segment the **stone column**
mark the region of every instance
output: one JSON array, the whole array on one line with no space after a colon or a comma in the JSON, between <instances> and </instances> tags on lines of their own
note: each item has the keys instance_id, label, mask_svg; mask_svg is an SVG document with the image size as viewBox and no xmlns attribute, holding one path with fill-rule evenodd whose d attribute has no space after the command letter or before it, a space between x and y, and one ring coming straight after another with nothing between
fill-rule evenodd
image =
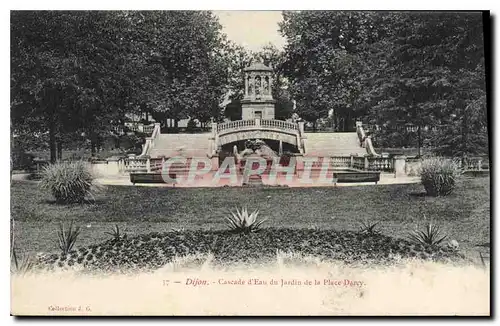
<instances>
[{"instance_id":1,"label":"stone column","mask_svg":"<svg viewBox=\"0 0 500 326\"><path fill-rule=\"evenodd\" d=\"M252 74L251 79L253 94L252 94L254 98L256 94L256 86L255 79L255 75L253 75Z\"/></svg>"},{"instance_id":2,"label":"stone column","mask_svg":"<svg viewBox=\"0 0 500 326\"><path fill-rule=\"evenodd\" d=\"M305 125L304 121L299 121L298 124L300 134L303 135L304 133L304 123Z\"/></svg>"},{"instance_id":3,"label":"stone column","mask_svg":"<svg viewBox=\"0 0 500 326\"><path fill-rule=\"evenodd\" d=\"M268 90L268 94L269 94L271 98L272 96L272 78L271 76L267 77L269 78Z\"/></svg>"},{"instance_id":4,"label":"stone column","mask_svg":"<svg viewBox=\"0 0 500 326\"><path fill-rule=\"evenodd\" d=\"M216 137L215 136L217 133L217 124L216 122L212 122L211 129L212 137Z\"/></svg>"},{"instance_id":5,"label":"stone column","mask_svg":"<svg viewBox=\"0 0 500 326\"><path fill-rule=\"evenodd\" d=\"M395 178L405 176L406 174L406 156L394 156L393 161L393 165L395 176Z\"/></svg>"},{"instance_id":6,"label":"stone column","mask_svg":"<svg viewBox=\"0 0 500 326\"><path fill-rule=\"evenodd\" d=\"M245 96L246 98L249 94L248 93L248 74L245 74Z\"/></svg>"},{"instance_id":7,"label":"stone column","mask_svg":"<svg viewBox=\"0 0 500 326\"><path fill-rule=\"evenodd\" d=\"M364 170L368 170L369 168L369 161L368 156L365 156L364 159Z\"/></svg>"}]
</instances>

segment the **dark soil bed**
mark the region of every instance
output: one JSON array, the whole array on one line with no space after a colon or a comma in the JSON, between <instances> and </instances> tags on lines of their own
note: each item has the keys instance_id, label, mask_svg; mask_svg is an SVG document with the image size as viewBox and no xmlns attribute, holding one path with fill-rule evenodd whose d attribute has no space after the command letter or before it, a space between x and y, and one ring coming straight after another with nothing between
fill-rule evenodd
<instances>
[{"instance_id":1,"label":"dark soil bed","mask_svg":"<svg viewBox=\"0 0 500 326\"><path fill-rule=\"evenodd\" d=\"M201 253L213 253L215 265L226 265L236 263L261 263L276 262L277 251L292 252L317 256L330 260L336 260L346 263L368 263L373 264L394 262L401 258L417 258L438 261L459 261L463 259L462 255L445 246L433 247L411 243L403 239L398 239L379 234L369 234L347 231L304 229L280 229L268 228L256 233L246 234L233 234L226 231L211 231L201 230L175 231L164 233L152 233L124 239L113 239L100 244L78 249L65 256L54 254L41 258L42 266L57 266L62 267L82 264L90 270L115 271L138 270L154 270L171 261L173 257Z\"/></svg>"}]
</instances>

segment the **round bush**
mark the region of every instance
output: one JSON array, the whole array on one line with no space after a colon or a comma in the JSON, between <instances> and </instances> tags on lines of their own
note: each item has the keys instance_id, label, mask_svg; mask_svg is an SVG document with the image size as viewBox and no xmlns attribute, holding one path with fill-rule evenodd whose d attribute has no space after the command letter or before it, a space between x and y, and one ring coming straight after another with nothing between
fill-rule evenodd
<instances>
[{"instance_id":1,"label":"round bush","mask_svg":"<svg viewBox=\"0 0 500 326\"><path fill-rule=\"evenodd\" d=\"M457 179L460 175L460 171L457 165L452 160L437 157L435 158L430 158L422 160L422 165L419 172L420 172L421 181L425 189L426 193L430 196L443 196L451 194L455 188Z\"/></svg>"},{"instance_id":2,"label":"round bush","mask_svg":"<svg viewBox=\"0 0 500 326\"><path fill-rule=\"evenodd\" d=\"M45 167L42 173L41 187L50 191L58 203L75 203L82 202L90 192L94 177L88 168L86 163L79 161L76 162L59 162Z\"/></svg>"}]
</instances>

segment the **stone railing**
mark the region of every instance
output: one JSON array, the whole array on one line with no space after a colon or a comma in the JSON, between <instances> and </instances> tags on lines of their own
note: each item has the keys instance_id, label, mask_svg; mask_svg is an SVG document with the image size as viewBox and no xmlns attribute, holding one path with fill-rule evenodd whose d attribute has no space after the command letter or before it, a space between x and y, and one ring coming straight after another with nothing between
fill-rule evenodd
<instances>
[{"instance_id":1,"label":"stone railing","mask_svg":"<svg viewBox=\"0 0 500 326\"><path fill-rule=\"evenodd\" d=\"M368 157L368 168L366 168L370 171L383 171L390 172L394 171L393 158L385 157L387 158L381 157Z\"/></svg>"},{"instance_id":2,"label":"stone railing","mask_svg":"<svg viewBox=\"0 0 500 326\"><path fill-rule=\"evenodd\" d=\"M358 136L360 144L361 147L365 147L365 142L366 134L362 126L362 122L358 121L356 123L356 132Z\"/></svg>"},{"instance_id":3,"label":"stone railing","mask_svg":"<svg viewBox=\"0 0 500 326\"><path fill-rule=\"evenodd\" d=\"M305 154L306 144L306 136L304 132L304 122L298 122L298 123L272 119L248 119L246 120L241 120L222 123L212 123L212 132L210 138L210 150L212 157L216 155L220 145L219 142L220 137L233 132L252 130L269 130L278 132L284 132L288 134L295 134L297 146L301 154Z\"/></svg>"},{"instance_id":4,"label":"stone railing","mask_svg":"<svg viewBox=\"0 0 500 326\"><path fill-rule=\"evenodd\" d=\"M395 172L395 164L396 160L406 160L406 158L397 156L393 157L376 157L365 155L367 156L356 156L352 155L349 157L330 157L330 166L335 167L340 167L353 168L359 170L368 171L372 171Z\"/></svg>"},{"instance_id":5,"label":"stone railing","mask_svg":"<svg viewBox=\"0 0 500 326\"><path fill-rule=\"evenodd\" d=\"M144 125L143 128L143 133L153 133L153 132L155 128L156 124L153 124L149 125Z\"/></svg>"},{"instance_id":6,"label":"stone railing","mask_svg":"<svg viewBox=\"0 0 500 326\"><path fill-rule=\"evenodd\" d=\"M223 132L226 131L237 130L242 128L256 126L256 120L251 119L253 120L241 120L233 121L222 123L217 124L217 133Z\"/></svg>"},{"instance_id":7,"label":"stone railing","mask_svg":"<svg viewBox=\"0 0 500 326\"><path fill-rule=\"evenodd\" d=\"M271 119L250 119L246 120L241 120L233 121L222 123L217 124L217 133L221 133L244 129L249 127L264 128L295 131L293 132L299 131L299 127L297 123L290 122L281 120Z\"/></svg>"},{"instance_id":8,"label":"stone railing","mask_svg":"<svg viewBox=\"0 0 500 326\"><path fill-rule=\"evenodd\" d=\"M370 156L378 157L381 155L377 153L376 152L372 143L371 136L367 135L364 129L361 121L357 121L356 124L356 131L360 142L360 146L364 148L366 148L367 152Z\"/></svg>"},{"instance_id":9,"label":"stone railing","mask_svg":"<svg viewBox=\"0 0 500 326\"><path fill-rule=\"evenodd\" d=\"M146 173L157 172L161 171L165 160L164 158L135 157L132 157L123 159L118 162L120 171L122 173Z\"/></svg>"},{"instance_id":10,"label":"stone railing","mask_svg":"<svg viewBox=\"0 0 500 326\"><path fill-rule=\"evenodd\" d=\"M367 160L363 157L355 156L351 156L351 162L352 162L350 167L360 170L365 170L365 162L367 162Z\"/></svg>"},{"instance_id":11,"label":"stone railing","mask_svg":"<svg viewBox=\"0 0 500 326\"><path fill-rule=\"evenodd\" d=\"M151 173L152 172L161 172L162 169L165 161L165 158L151 158L149 164Z\"/></svg>"},{"instance_id":12,"label":"stone railing","mask_svg":"<svg viewBox=\"0 0 500 326\"><path fill-rule=\"evenodd\" d=\"M330 160L330 166L333 167L350 167L351 165L351 161L352 161L351 157L331 157Z\"/></svg>"},{"instance_id":13,"label":"stone railing","mask_svg":"<svg viewBox=\"0 0 500 326\"><path fill-rule=\"evenodd\" d=\"M151 137L147 137L141 153L139 157L143 157L149 155L151 149L154 145L155 140L159 137L160 133L160 123L155 123L152 132Z\"/></svg>"},{"instance_id":14,"label":"stone railing","mask_svg":"<svg viewBox=\"0 0 500 326\"><path fill-rule=\"evenodd\" d=\"M261 120L261 126L263 127L267 127L272 128L289 130L296 131L298 130L298 124L291 122L280 120L273 119L271 120Z\"/></svg>"},{"instance_id":15,"label":"stone railing","mask_svg":"<svg viewBox=\"0 0 500 326\"><path fill-rule=\"evenodd\" d=\"M480 156L476 157L473 157L455 158L454 161L458 166L461 170L489 170L490 166L489 161L489 157L485 156L482 157Z\"/></svg>"}]
</instances>

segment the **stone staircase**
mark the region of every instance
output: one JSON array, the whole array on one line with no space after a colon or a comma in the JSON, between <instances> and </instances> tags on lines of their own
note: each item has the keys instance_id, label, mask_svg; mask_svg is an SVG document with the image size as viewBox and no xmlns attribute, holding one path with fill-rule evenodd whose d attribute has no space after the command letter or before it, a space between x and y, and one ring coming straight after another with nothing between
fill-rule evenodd
<instances>
[{"instance_id":1,"label":"stone staircase","mask_svg":"<svg viewBox=\"0 0 500 326\"><path fill-rule=\"evenodd\" d=\"M209 139L210 133L201 133L199 134L160 134L155 140L153 148L151 149L150 156L154 158L163 156L168 157L178 156L195 157L206 157L209 152Z\"/></svg>"},{"instance_id":2,"label":"stone staircase","mask_svg":"<svg viewBox=\"0 0 500 326\"><path fill-rule=\"evenodd\" d=\"M306 143L306 155L309 156L328 157L341 156L350 156L351 154L355 154L362 156L367 153L366 149L360 146L359 138L356 132L336 132L334 133L306 133L307 138Z\"/></svg>"},{"instance_id":3,"label":"stone staircase","mask_svg":"<svg viewBox=\"0 0 500 326\"><path fill-rule=\"evenodd\" d=\"M336 132L334 133L306 133L307 138L306 143L306 156L328 157L357 155L362 156L366 154L367 150L360 145L358 136L356 132ZM149 154L152 158L164 156L167 157L179 156L192 157L206 157L210 152L210 145L209 141L210 133L202 133L198 134L159 134L154 143Z\"/></svg>"}]
</instances>

